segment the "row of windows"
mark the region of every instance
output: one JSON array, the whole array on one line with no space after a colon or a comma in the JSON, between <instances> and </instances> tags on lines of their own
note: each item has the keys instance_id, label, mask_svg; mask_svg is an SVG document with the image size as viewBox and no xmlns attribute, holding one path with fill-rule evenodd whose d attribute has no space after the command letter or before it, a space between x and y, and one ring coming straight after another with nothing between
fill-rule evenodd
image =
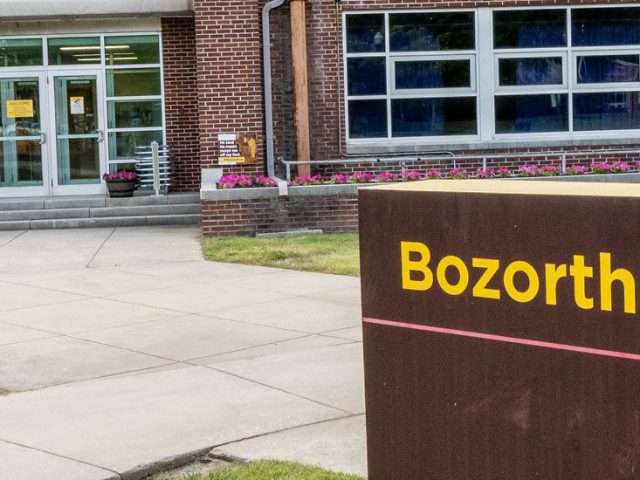
<instances>
[{"instance_id":1,"label":"row of windows","mask_svg":"<svg viewBox=\"0 0 640 480\"><path fill-rule=\"evenodd\" d=\"M156 34L139 34L135 35L102 35L98 36L17 38L0 39L0 71L21 71L25 69L37 71L61 67L78 69L79 75L82 67L104 71L105 87L104 96L107 122L108 156L112 169L118 169L118 165L129 163L135 157L135 148L157 141L162 145L164 136L160 37Z\"/></svg>"},{"instance_id":2,"label":"row of windows","mask_svg":"<svg viewBox=\"0 0 640 480\"><path fill-rule=\"evenodd\" d=\"M140 35L138 36L106 36L102 45L100 37L78 37L50 38L45 41L41 38L9 39L0 40L0 67L20 67L43 66L46 59L49 66L64 65L99 65L104 61L109 66L144 64L160 64L159 36L155 35Z\"/></svg>"},{"instance_id":3,"label":"row of windows","mask_svg":"<svg viewBox=\"0 0 640 480\"><path fill-rule=\"evenodd\" d=\"M516 10L493 11L493 48L498 49L535 48L611 46L640 44L640 25L637 7L595 8ZM346 29L347 37L346 45L347 53L385 52L387 32L389 37L388 49L392 52L444 51L457 50L472 50L476 48L475 15L472 11L460 12L390 13L386 23L384 14L361 15L348 13ZM567 40L571 31L571 41Z\"/></svg>"},{"instance_id":4,"label":"row of windows","mask_svg":"<svg viewBox=\"0 0 640 480\"><path fill-rule=\"evenodd\" d=\"M350 139L462 136L492 140L505 135L531 135L632 130L640 129L640 7L616 7L612 8L571 8L477 11L346 14L345 28L347 109Z\"/></svg>"}]
</instances>

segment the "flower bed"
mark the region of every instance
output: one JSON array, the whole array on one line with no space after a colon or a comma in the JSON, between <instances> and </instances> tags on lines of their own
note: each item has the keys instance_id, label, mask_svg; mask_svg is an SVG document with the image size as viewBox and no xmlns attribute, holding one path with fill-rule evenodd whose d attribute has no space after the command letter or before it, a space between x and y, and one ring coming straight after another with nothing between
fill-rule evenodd
<instances>
[{"instance_id":1,"label":"flower bed","mask_svg":"<svg viewBox=\"0 0 640 480\"><path fill-rule=\"evenodd\" d=\"M592 162L589 166L575 165L566 168L566 173L562 172L561 167L556 165L525 165L516 170L505 167L479 169L471 173L460 167L451 169L444 175L438 170L431 169L424 172L416 171L406 171L401 173L385 172L377 174L367 171L357 172L351 175L337 173L330 176L317 175L302 177L296 177L287 185L291 187L304 186L364 184L373 184L415 181L429 179L509 178L522 177L550 177L570 175L633 173L640 171L640 162L633 163L617 161L612 163L604 162ZM219 181L216 188L223 189L272 187L278 186L273 179L264 176L234 175L225 175Z\"/></svg>"},{"instance_id":2,"label":"flower bed","mask_svg":"<svg viewBox=\"0 0 640 480\"><path fill-rule=\"evenodd\" d=\"M208 236L229 235L253 235L264 232L273 232L309 228L330 232L357 231L358 225L358 189L383 184L445 178L451 179L486 178L516 178L538 180L623 181L633 181L640 179L640 175L623 175L638 171L638 163L613 162L595 162L588 166L575 165L567 168L566 174L562 174L560 166L554 165L527 165L515 170L506 167L479 169L472 173L462 168L449 169L444 175L439 170L409 171L399 173L385 172L377 174L369 172L358 172L348 175L338 173L328 176L298 177L289 182L287 194L283 196L277 186L276 181L266 177L242 175L228 175L221 178L215 190L202 192L203 211L203 233Z\"/></svg>"}]
</instances>

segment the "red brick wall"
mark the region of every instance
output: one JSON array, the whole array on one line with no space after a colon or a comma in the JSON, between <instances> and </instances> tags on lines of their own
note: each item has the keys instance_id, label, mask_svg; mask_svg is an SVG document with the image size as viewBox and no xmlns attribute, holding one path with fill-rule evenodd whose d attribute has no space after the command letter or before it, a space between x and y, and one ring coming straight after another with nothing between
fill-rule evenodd
<instances>
[{"instance_id":1,"label":"red brick wall","mask_svg":"<svg viewBox=\"0 0 640 480\"><path fill-rule=\"evenodd\" d=\"M198 128L198 107L197 96L193 94L196 90L195 33L194 18L162 18L165 103L167 143L171 146L174 156L174 166L175 184L171 190L183 192L198 191L200 187L200 154Z\"/></svg>"},{"instance_id":2,"label":"red brick wall","mask_svg":"<svg viewBox=\"0 0 640 480\"><path fill-rule=\"evenodd\" d=\"M318 229L328 232L356 231L358 223L357 202L357 195L336 195L332 196L302 196L224 201L203 202L202 213L203 217L202 224L203 234L207 236L240 235L253 235L257 233L276 232L305 228Z\"/></svg>"},{"instance_id":3,"label":"red brick wall","mask_svg":"<svg viewBox=\"0 0 640 480\"><path fill-rule=\"evenodd\" d=\"M307 0L309 64L310 86L312 159L340 158L342 155L339 147L340 141L344 144L345 134L343 95L343 76L342 13L350 11L384 9L467 8L519 6L525 7L551 5L567 5L620 4L620 0L512 0L453 1L365 0L342 0L338 3L327 0Z\"/></svg>"},{"instance_id":4,"label":"red brick wall","mask_svg":"<svg viewBox=\"0 0 640 480\"><path fill-rule=\"evenodd\" d=\"M225 172L264 173L264 133L261 33L261 0L195 0L196 49L197 67L197 91L200 125L200 146L201 164L204 168L217 166L218 156L218 134L223 133L243 133L256 135L258 142L258 164L253 166L226 167Z\"/></svg>"},{"instance_id":5,"label":"red brick wall","mask_svg":"<svg viewBox=\"0 0 640 480\"><path fill-rule=\"evenodd\" d=\"M203 167L217 166L218 149L217 138L219 133L252 133L258 137L259 151L258 165L252 166L225 167L225 173L264 173L264 108L262 78L262 44L261 11L267 0L195 0L196 26L197 89L200 135L200 159ZM469 1L343 0L337 3L332 0L307 0L311 137L312 159L342 158L345 130L343 97L342 12L372 9L468 8L506 6L531 6L573 4L595 4L593 0L564 1L560 0L505 0ZM275 142L276 156L295 159L295 140L290 56L289 9L286 4L271 12ZM603 0L598 4L619 3L613 0ZM509 162L517 166L530 161L514 161ZM470 162L469 169L477 165L480 161ZM539 151L535 149L523 148L517 151ZM331 168L319 167L319 171L327 171ZM561 150L553 146L550 150ZM501 150L508 153L515 150Z\"/></svg>"}]
</instances>

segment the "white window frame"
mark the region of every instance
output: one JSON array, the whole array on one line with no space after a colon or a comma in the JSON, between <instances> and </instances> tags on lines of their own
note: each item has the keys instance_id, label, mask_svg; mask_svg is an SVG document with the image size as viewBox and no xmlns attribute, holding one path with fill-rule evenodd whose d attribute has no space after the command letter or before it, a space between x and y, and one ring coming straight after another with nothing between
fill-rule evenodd
<instances>
[{"instance_id":1,"label":"white window frame","mask_svg":"<svg viewBox=\"0 0 640 480\"><path fill-rule=\"evenodd\" d=\"M343 12L343 71L348 73L348 60L352 58L365 58L382 57L386 59L386 67L387 77L386 94L366 96L360 95L349 95L348 88L348 74L344 75L344 90L345 118L346 124L345 133L348 143L359 144L368 144L381 140L398 144L421 142L426 139L440 143L460 140L477 141L480 137L479 132L481 127L477 116L477 134L473 135L450 136L446 135L419 137L394 137L392 123L392 101L400 99L445 98L476 97L476 111L479 111L478 97L476 81L477 75L478 27L478 20L477 9L438 9L436 13L455 13L470 12L474 14L474 38L476 49L472 50L407 51L397 52L391 52L389 31L390 19L390 14L399 13L424 13L430 10L413 10L383 11L375 10L364 12ZM395 88L395 65L396 61L445 60L470 59L471 76L472 88L448 88L407 90ZM385 52L357 53L348 53L346 40L347 30L347 16L354 15L384 15L385 39ZM349 119L349 102L356 100L387 100L387 137L355 138L350 138Z\"/></svg>"},{"instance_id":2,"label":"white window frame","mask_svg":"<svg viewBox=\"0 0 640 480\"><path fill-rule=\"evenodd\" d=\"M425 98L430 97L440 97L445 96L451 92L477 95L475 55L467 54L465 55L461 54L459 55L434 55L414 56L410 57L404 56L391 58L391 94L396 98L414 95ZM450 87L428 88L404 89L398 89L396 83L396 66L398 63L413 62L433 62L436 61L469 61L470 87Z\"/></svg>"},{"instance_id":3,"label":"white window frame","mask_svg":"<svg viewBox=\"0 0 640 480\"><path fill-rule=\"evenodd\" d=\"M636 142L640 129L575 131L573 125L573 95L581 93L612 92L640 92L640 82L621 82L578 84L576 70L578 56L640 55L640 45L629 45L594 47L572 47L572 12L579 9L611 8L640 8L639 4L619 4L615 5L596 5L480 8L474 9L373 10L343 12L343 48L345 127L347 146L357 148L364 146L397 148L401 146L435 145L459 147L468 144L472 148L492 148L513 143L543 145L563 141L592 143L600 139L604 141ZM394 13L465 12L475 12L476 49L472 51L390 52L389 15ZM391 100L398 98L456 97L477 96L477 110L478 136L448 136L392 137L392 117ZM507 49L493 49L493 13L498 11L548 10L561 9L566 11L567 47ZM495 97L505 95L524 95L528 94L556 94L567 95L568 130L559 132L495 133ZM395 64L400 61L417 60L472 58L472 81L475 91L462 92L462 88L399 90L395 88ZM505 58L536 58L556 55L562 58L562 84L499 86L499 60ZM387 60L387 94L372 96L348 96L347 58L385 56ZM387 138L350 138L349 125L349 102L355 100L387 99ZM352 15L368 15L384 14L385 36L385 52L347 53L347 16Z\"/></svg>"}]
</instances>

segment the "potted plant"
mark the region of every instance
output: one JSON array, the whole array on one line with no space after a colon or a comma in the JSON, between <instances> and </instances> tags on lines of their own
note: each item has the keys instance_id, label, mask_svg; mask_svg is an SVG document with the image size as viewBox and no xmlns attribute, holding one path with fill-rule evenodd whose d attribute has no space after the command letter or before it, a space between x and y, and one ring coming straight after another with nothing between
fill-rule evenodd
<instances>
[{"instance_id":1,"label":"potted plant","mask_svg":"<svg viewBox=\"0 0 640 480\"><path fill-rule=\"evenodd\" d=\"M137 176L135 172L126 171L122 170L122 171L104 173L103 178L105 180L110 197L115 198L132 197L136 184Z\"/></svg>"}]
</instances>

